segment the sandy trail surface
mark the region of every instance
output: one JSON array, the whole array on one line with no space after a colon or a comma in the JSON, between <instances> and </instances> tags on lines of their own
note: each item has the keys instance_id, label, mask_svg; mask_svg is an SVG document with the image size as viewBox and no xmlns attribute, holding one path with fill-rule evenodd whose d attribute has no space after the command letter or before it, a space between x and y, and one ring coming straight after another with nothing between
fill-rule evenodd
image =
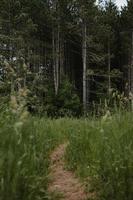
<instances>
[{"instance_id":1,"label":"sandy trail surface","mask_svg":"<svg viewBox=\"0 0 133 200\"><path fill-rule=\"evenodd\" d=\"M64 156L67 145L67 142L66 144L62 144L57 147L52 153L50 159L51 159L50 174L51 180L49 186L49 192L52 193L57 193L62 194L62 197L59 199L66 200L88 200L87 195L85 191L85 188L75 176L74 173L65 169Z\"/></svg>"}]
</instances>

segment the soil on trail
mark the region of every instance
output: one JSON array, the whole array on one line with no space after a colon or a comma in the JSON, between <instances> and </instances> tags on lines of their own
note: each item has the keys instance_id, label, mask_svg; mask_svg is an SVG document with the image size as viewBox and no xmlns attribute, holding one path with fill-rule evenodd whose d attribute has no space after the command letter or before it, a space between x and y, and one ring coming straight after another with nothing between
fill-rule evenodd
<instances>
[{"instance_id":1,"label":"soil on trail","mask_svg":"<svg viewBox=\"0 0 133 200\"><path fill-rule=\"evenodd\" d=\"M61 144L61 145L57 147L51 155L51 161L50 172L51 182L49 185L49 192L52 193L56 192L54 193L62 194L62 198L59 199L68 200L87 200L87 195L85 192L85 188L74 175L73 172L68 171L63 167L65 166L63 158L67 144Z\"/></svg>"}]
</instances>

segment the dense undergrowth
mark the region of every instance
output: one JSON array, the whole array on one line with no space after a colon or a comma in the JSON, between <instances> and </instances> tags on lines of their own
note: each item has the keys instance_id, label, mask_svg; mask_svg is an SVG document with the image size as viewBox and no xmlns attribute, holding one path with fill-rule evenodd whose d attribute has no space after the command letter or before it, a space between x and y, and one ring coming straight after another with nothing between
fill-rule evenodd
<instances>
[{"instance_id":1,"label":"dense undergrowth","mask_svg":"<svg viewBox=\"0 0 133 200\"><path fill-rule=\"evenodd\" d=\"M10 112L5 110L0 112L0 200L46 200L50 199L55 200L54 198L50 197L47 192L49 168L49 155L56 145L65 141L63 140L69 140L69 143L66 154L67 166L72 170L76 171L77 175L84 179L87 183L87 190L96 191L96 197L100 200L132 200L133 194L133 118L133 114L126 113L118 114L112 116L106 116L99 120L61 118L63 119L49 119L29 116L26 120L22 122L16 119Z\"/></svg>"},{"instance_id":2,"label":"dense undergrowth","mask_svg":"<svg viewBox=\"0 0 133 200\"><path fill-rule=\"evenodd\" d=\"M59 131L60 125L56 120L53 124L53 121L48 119L42 119L30 117L23 123L14 118L14 116L7 111L0 113L0 200L38 200L49 199L47 192L48 177L49 155L50 151L59 143L61 142L62 138Z\"/></svg>"},{"instance_id":3,"label":"dense undergrowth","mask_svg":"<svg viewBox=\"0 0 133 200\"><path fill-rule=\"evenodd\" d=\"M83 120L79 120L75 121L69 131L69 138L70 144L68 147L66 157L68 162L69 168L75 170L79 176L88 180L88 190L95 191L96 193L97 199L104 200L132 200L133 196L133 133L133 114L121 113L123 114L117 114L112 117L104 118L101 120L95 121ZM90 180L92 180L91 184L90 188Z\"/></svg>"}]
</instances>

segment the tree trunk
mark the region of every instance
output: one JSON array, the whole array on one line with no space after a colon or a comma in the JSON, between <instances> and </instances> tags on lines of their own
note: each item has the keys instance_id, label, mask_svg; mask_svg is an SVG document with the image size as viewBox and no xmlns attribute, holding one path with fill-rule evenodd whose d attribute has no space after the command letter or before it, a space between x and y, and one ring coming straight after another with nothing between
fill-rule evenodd
<instances>
[{"instance_id":1,"label":"tree trunk","mask_svg":"<svg viewBox=\"0 0 133 200\"><path fill-rule=\"evenodd\" d=\"M131 108L133 112L133 30L132 32L132 43L131 56L131 63L130 76L130 83L131 87L130 85L131 99Z\"/></svg>"},{"instance_id":2,"label":"tree trunk","mask_svg":"<svg viewBox=\"0 0 133 200\"><path fill-rule=\"evenodd\" d=\"M57 95L58 94L59 84L59 62L60 64L59 60L60 46L60 30L59 32L60 28L58 23L57 31L56 35L57 33L56 40L56 83L55 94Z\"/></svg>"},{"instance_id":3,"label":"tree trunk","mask_svg":"<svg viewBox=\"0 0 133 200\"><path fill-rule=\"evenodd\" d=\"M60 38L60 82L61 82L64 76L64 38L62 33L62 36Z\"/></svg>"},{"instance_id":4,"label":"tree trunk","mask_svg":"<svg viewBox=\"0 0 133 200\"><path fill-rule=\"evenodd\" d=\"M53 57L53 69L54 81L54 85L55 93L56 95L57 87L57 83L56 70L55 56L56 52L55 51L55 32L53 27L52 43Z\"/></svg>"},{"instance_id":5,"label":"tree trunk","mask_svg":"<svg viewBox=\"0 0 133 200\"><path fill-rule=\"evenodd\" d=\"M110 36L108 39L108 94L110 98L111 84L111 74L110 76L111 68L111 57L110 44Z\"/></svg>"},{"instance_id":6,"label":"tree trunk","mask_svg":"<svg viewBox=\"0 0 133 200\"><path fill-rule=\"evenodd\" d=\"M53 24L53 31L52 40L53 46L52 44L53 48L52 46L53 50L53 69L54 79L54 83L55 95L59 94L58 93L59 85L59 72L60 58L59 60L60 56L60 32L59 17L57 20L57 24L54 24L55 22L54 20ZM54 12L57 12L58 11L57 8L58 10L57 6L57 2L56 0L53 2L53 6ZM57 25L57 27L54 26Z\"/></svg>"},{"instance_id":7,"label":"tree trunk","mask_svg":"<svg viewBox=\"0 0 133 200\"><path fill-rule=\"evenodd\" d=\"M87 28L85 20L83 23L83 30L82 37L83 35L82 47L82 51L83 67L83 108L84 114L86 114L87 108L87 100L86 95L87 95L86 91L87 93L86 88L86 79L87 63Z\"/></svg>"}]
</instances>

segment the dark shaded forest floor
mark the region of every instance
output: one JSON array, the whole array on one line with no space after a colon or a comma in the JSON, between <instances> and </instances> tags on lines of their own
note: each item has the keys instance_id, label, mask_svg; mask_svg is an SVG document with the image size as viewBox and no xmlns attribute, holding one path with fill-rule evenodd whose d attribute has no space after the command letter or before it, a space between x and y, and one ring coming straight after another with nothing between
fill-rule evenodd
<instances>
[{"instance_id":1,"label":"dark shaded forest floor","mask_svg":"<svg viewBox=\"0 0 133 200\"><path fill-rule=\"evenodd\" d=\"M85 191L85 187L75 176L73 172L69 171L66 169L65 168L64 156L66 147L67 147L67 143L66 143L58 146L52 153L50 158L51 158L50 174L51 180L49 186L49 192L52 193L58 194L60 197L60 199L67 200L86 200L89 198Z\"/></svg>"}]
</instances>

